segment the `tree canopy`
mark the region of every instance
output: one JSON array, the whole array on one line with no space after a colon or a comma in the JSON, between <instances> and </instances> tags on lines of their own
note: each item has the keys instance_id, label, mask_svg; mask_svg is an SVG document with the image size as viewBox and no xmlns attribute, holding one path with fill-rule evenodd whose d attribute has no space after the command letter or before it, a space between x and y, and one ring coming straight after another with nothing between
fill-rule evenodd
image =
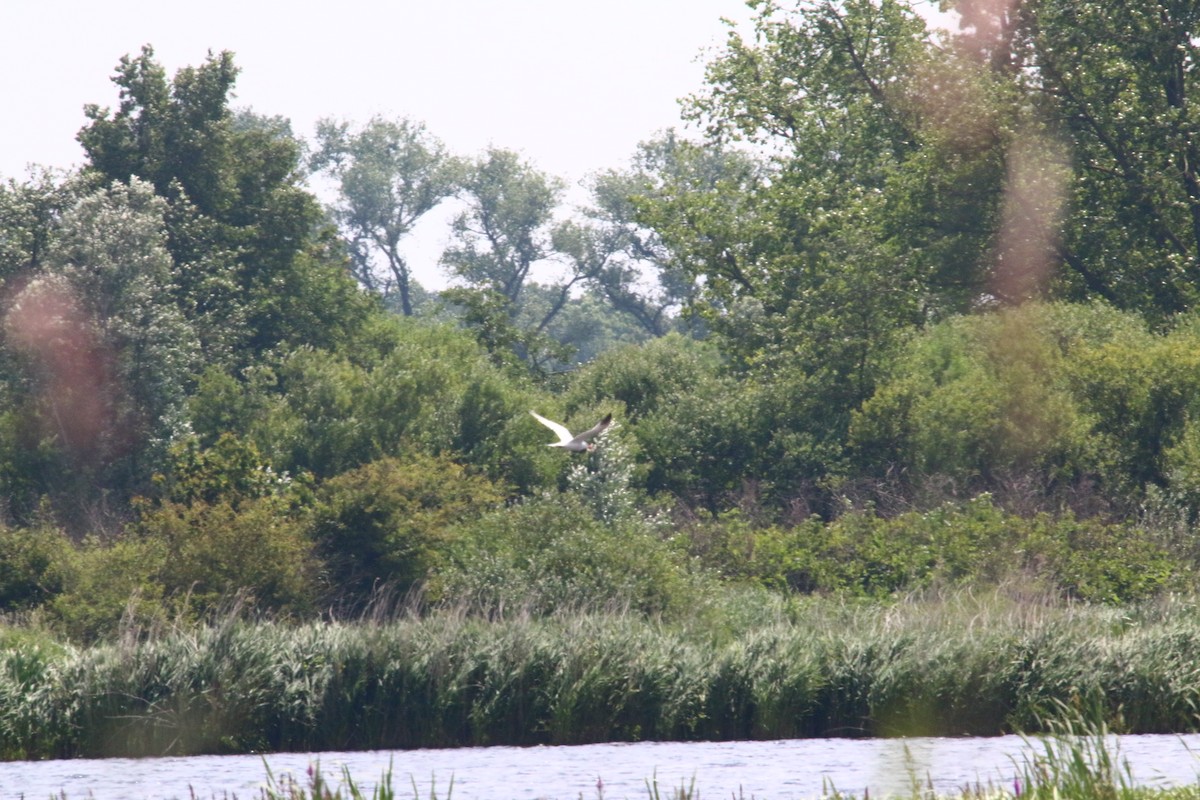
<instances>
[{"instance_id":1,"label":"tree canopy","mask_svg":"<svg viewBox=\"0 0 1200 800\"><path fill-rule=\"evenodd\" d=\"M211 54L202 66L182 68L170 81L148 46L136 57L123 57L114 78L121 100L116 110L91 105L85 110L90 123L78 133L92 171L103 181L145 179L168 204L168 248L175 263L179 306L197 326L207 358L244 363L281 343L332 346L362 321L365 307L344 269L340 253L324 243L322 207L303 185L302 147L285 120L231 110L230 97L238 72L231 52Z\"/></svg>"}]
</instances>

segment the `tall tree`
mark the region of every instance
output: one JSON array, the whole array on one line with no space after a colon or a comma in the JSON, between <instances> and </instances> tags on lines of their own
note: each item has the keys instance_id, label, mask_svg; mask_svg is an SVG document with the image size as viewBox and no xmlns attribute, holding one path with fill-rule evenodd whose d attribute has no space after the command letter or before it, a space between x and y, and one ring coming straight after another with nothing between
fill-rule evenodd
<instances>
[{"instance_id":1,"label":"tall tree","mask_svg":"<svg viewBox=\"0 0 1200 800\"><path fill-rule=\"evenodd\" d=\"M707 88L687 103L688 116L704 125L713 146L735 140L765 158L770 167L742 187L727 186L714 197L688 192L657 205L655 227L702 278L699 300L720 322L733 308L758 309L739 326L739 340L750 347L808 351L819 369L830 366L829 347L833 344L848 359L834 369L865 392L896 331L990 302L1017 302L1042 289L1030 264L1051 249L1064 158L1041 117L1013 86L1013 70L989 67L996 58L939 42L911 3L900 0L813 0L793 3L758 3L752 38L732 33L725 52L708 66Z\"/></svg>"},{"instance_id":2,"label":"tall tree","mask_svg":"<svg viewBox=\"0 0 1200 800\"><path fill-rule=\"evenodd\" d=\"M1066 140L1074 169L1066 188L1067 205L1058 255L1065 268L1059 272L1060 288L1073 297L1103 297L1118 305L1161 316L1194 307L1200 298L1200 115L1194 98L1200 73L1200 6L1185 0L1144 0L1115 4L1053 0L1024 0L974 15L1001 19L984 27L1007 35L999 49L1012 50L1015 68L1011 73L1026 95L1055 124Z\"/></svg>"},{"instance_id":3,"label":"tall tree","mask_svg":"<svg viewBox=\"0 0 1200 800\"><path fill-rule=\"evenodd\" d=\"M358 131L352 131L347 123L324 119L317 126L317 150L310 162L312 169L326 172L337 181L338 200L332 212L349 243L354 277L366 288L386 296L397 293L402 314L413 315L413 282L411 269L400 246L422 217L457 190L458 162L447 153L443 144L429 133L422 124L405 119L390 121L376 116Z\"/></svg>"},{"instance_id":4,"label":"tall tree","mask_svg":"<svg viewBox=\"0 0 1200 800\"><path fill-rule=\"evenodd\" d=\"M707 87L685 103L686 115L706 132L704 144L678 146L654 191L639 196L637 218L659 236L674 267L695 281L690 307L701 314L743 381L747 450L736 457L745 466L734 480L757 480L781 502L792 502L787 493L824 482L844 467L843 445L853 410L868 396L905 332L928 319L964 310L984 297L989 286L989 253L1005 177L1002 143L1009 127L985 69L969 63L945 73L938 66L957 57L933 47L923 19L906 4L895 0L814 0L791 3L760 2L750 35L731 33L725 50L707 66ZM948 123L957 114L978 121L970 135L960 135ZM965 90L977 83L989 90L978 97ZM975 103L954 102L957 94Z\"/></svg>"},{"instance_id":5,"label":"tall tree","mask_svg":"<svg viewBox=\"0 0 1200 800\"><path fill-rule=\"evenodd\" d=\"M602 171L591 182L593 206L584 211L592 232L593 250L605 257L602 267L595 272L594 284L616 311L630 315L649 333L660 337L670 330L682 308L696 308L700 299L698 277L705 272L696 259L704 257L693 246L698 243L682 231L696 226L703 204L717 202L718 192L733 197L746 190L763 174L762 165L753 157L713 142L701 145L680 138L670 129L658 138L640 143L628 169ZM731 208L721 209L727 221L732 222ZM667 240L688 250L676 252Z\"/></svg>"},{"instance_id":6,"label":"tall tree","mask_svg":"<svg viewBox=\"0 0 1200 800\"><path fill-rule=\"evenodd\" d=\"M928 315L968 309L990 285L990 247L1003 188L1005 138L1014 127L1000 92L985 72L932 45L924 21L907 3L888 0L796 2L792 11L777 3L760 3L752 41L732 34L725 52L708 66L707 89L689 101L688 109L716 141L743 140L773 159L775 174L754 194L762 200L754 216L764 223L758 240L775 239L768 247L826 261L824 237L842 235L850 225L863 237L893 251L886 281L906 286L909 305ZM820 269L793 264L787 268L760 248L751 253L729 249L728 257L708 261L703 268L742 293L754 293L772 314L825 283Z\"/></svg>"},{"instance_id":7,"label":"tall tree","mask_svg":"<svg viewBox=\"0 0 1200 800\"><path fill-rule=\"evenodd\" d=\"M513 151L492 147L468 165L462 180L462 198L467 206L452 222L453 242L441 258L456 276L472 286L489 290L505 298L515 309L519 307L522 292L534 266L551 258L554 252L551 236L554 214L564 189L562 181L539 171Z\"/></svg>"},{"instance_id":8,"label":"tall tree","mask_svg":"<svg viewBox=\"0 0 1200 800\"><path fill-rule=\"evenodd\" d=\"M323 218L318 201L303 187L302 149L285 120L230 110L230 96L238 71L229 52L210 55L202 66L182 68L170 82L149 45L137 57L123 57L114 78L121 99L116 111L90 104L85 110L90 123L78 133L92 171L106 181L143 178L168 202L168 246L178 268L177 297L183 309L196 324L209 360L244 362L280 344L332 345L365 313L364 301L320 237Z\"/></svg>"},{"instance_id":9,"label":"tall tree","mask_svg":"<svg viewBox=\"0 0 1200 800\"><path fill-rule=\"evenodd\" d=\"M83 197L63 215L48 246L45 265L13 292L3 320L7 348L23 365L19 379L8 384L13 393L13 444L25 442L46 455L44 461L7 492L11 501L28 508L27 492L52 496L74 530L103 523L107 506L119 509L134 492L148 490L151 473L162 466L169 444L186 429L185 406L187 379L197 365L197 338L173 300L172 263L166 244L164 216L168 207L148 183L134 179L128 184L117 183ZM1 459L7 464L22 461L22 457Z\"/></svg>"},{"instance_id":10,"label":"tall tree","mask_svg":"<svg viewBox=\"0 0 1200 800\"><path fill-rule=\"evenodd\" d=\"M441 259L467 286L445 294L467 309L467 320L480 331L485 342L496 352L496 347L511 347L525 362L538 367L565 354L546 335L547 328L573 296L603 265L587 257L579 237L580 231L572 222L556 222L554 216L562 197L562 181L539 171L511 150L491 148L465 167L460 196L467 207L452 221L452 243ZM535 306L528 303L529 288L536 282L543 302L532 320L525 317ZM537 282L533 273L535 266L546 266L548 281ZM561 275L552 276L556 265Z\"/></svg>"},{"instance_id":11,"label":"tall tree","mask_svg":"<svg viewBox=\"0 0 1200 800\"><path fill-rule=\"evenodd\" d=\"M76 176L45 169L34 169L25 181L10 179L0 185L0 281L39 269L43 266L54 228L62 214L85 188L86 183Z\"/></svg>"},{"instance_id":12,"label":"tall tree","mask_svg":"<svg viewBox=\"0 0 1200 800\"><path fill-rule=\"evenodd\" d=\"M763 155L769 167L753 179L704 192L682 182L646 203L642 215L680 263L695 271L699 289L694 304L708 316L726 350L762 390L758 418L770 420L773 477L800 481L836 467L850 412L870 395L899 341L915 326L984 307L1020 303L1040 295L1097 298L1162 320L1200 301L1200 191L1197 111L1189 99L1197 68L1200 11L1194 3L1138 1L1118 5L1068 0L959 0L965 28L956 35L931 34L912 0L760 1L750 37L732 33L725 51L708 66L707 87L686 105L690 118L703 124L713 147L733 141Z\"/></svg>"}]
</instances>

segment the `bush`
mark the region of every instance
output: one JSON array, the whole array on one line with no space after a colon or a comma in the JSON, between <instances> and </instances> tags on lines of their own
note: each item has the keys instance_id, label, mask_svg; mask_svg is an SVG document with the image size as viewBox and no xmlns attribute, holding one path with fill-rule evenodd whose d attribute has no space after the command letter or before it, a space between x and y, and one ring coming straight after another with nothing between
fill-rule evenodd
<instances>
[{"instance_id":1,"label":"bush","mask_svg":"<svg viewBox=\"0 0 1200 800\"><path fill-rule=\"evenodd\" d=\"M808 537L820 535L823 525L815 519L791 528L775 525L758 525L735 509L714 520L697 520L682 527L682 537L687 541L689 554L705 569L724 579L758 584L769 589L780 590L793 589L812 591L819 588L795 574L797 543Z\"/></svg>"},{"instance_id":2,"label":"bush","mask_svg":"<svg viewBox=\"0 0 1200 800\"><path fill-rule=\"evenodd\" d=\"M302 514L289 508L286 501L276 496L243 501L236 507L227 501L182 503L167 502L143 512L126 537L160 553L162 560L152 576L164 596L172 599L172 606L191 615L215 611L241 595L256 609L299 613L311 608L318 597L319 562L315 559Z\"/></svg>"},{"instance_id":3,"label":"bush","mask_svg":"<svg viewBox=\"0 0 1200 800\"><path fill-rule=\"evenodd\" d=\"M1140 601L1172 588L1186 588L1193 579L1194 565L1177 560L1159 538L1136 526L1042 514L1027 518L1004 512L985 494L965 503L948 503L926 512L913 511L883 518L869 510L849 511L828 524L814 519L793 527L753 526L738 514L725 515L715 522L695 525L690 532L691 552L707 567L728 578L751 581L769 587L878 599L934 588L999 585L1011 579L1068 597L1094 602L1119 603Z\"/></svg>"},{"instance_id":4,"label":"bush","mask_svg":"<svg viewBox=\"0 0 1200 800\"><path fill-rule=\"evenodd\" d=\"M403 461L392 458L379 459L330 479L319 489L319 500L312 517L309 532L329 570L330 582L344 598L363 597L376 586L387 584L403 592L422 580L441 560L451 538L451 527L476 517L502 500L504 493L487 479L473 474L448 459L414 454Z\"/></svg>"},{"instance_id":5,"label":"bush","mask_svg":"<svg viewBox=\"0 0 1200 800\"><path fill-rule=\"evenodd\" d=\"M757 443L766 441L757 412L757 399L752 387L737 384L732 378L711 377L673 396L641 420L633 432L650 467L646 479L646 487L651 493L665 492L710 510L721 507L759 467Z\"/></svg>"},{"instance_id":6,"label":"bush","mask_svg":"<svg viewBox=\"0 0 1200 800\"><path fill-rule=\"evenodd\" d=\"M873 475L902 474L916 488L936 477L946 476L971 493L998 490L1014 475L1031 476L1035 491L1045 490L1062 481L1069 483L1090 471L1088 432L1091 421L1063 378L1066 370L1062 342L1053 335L1052 309L1031 308L950 320L916 338L891 375L853 417L849 443L857 470Z\"/></svg>"},{"instance_id":7,"label":"bush","mask_svg":"<svg viewBox=\"0 0 1200 800\"><path fill-rule=\"evenodd\" d=\"M950 487L952 497L990 491L1012 508L1025 512L1067 506L1089 513L1104 510L1127 514L1138 508L1148 487L1165 487L1194 514L1200 509L1200 453L1191 421L1200 415L1200 322L1187 316L1165 333L1153 333L1136 317L1101 305L1035 304L1016 309L949 320L918 334L874 394L855 414L850 431L851 475L901 480L901 493L923 506L946 498L922 496L927 487Z\"/></svg>"},{"instance_id":8,"label":"bush","mask_svg":"<svg viewBox=\"0 0 1200 800\"><path fill-rule=\"evenodd\" d=\"M1040 566L1063 595L1088 601L1118 604L1138 602L1158 595L1169 589L1182 588L1194 582L1195 565L1177 560L1167 547L1143 528L1127 523L1107 524L1095 519L1080 520L1067 516L1052 520L1044 515L1029 521L1023 549L1030 567Z\"/></svg>"},{"instance_id":9,"label":"bush","mask_svg":"<svg viewBox=\"0 0 1200 800\"><path fill-rule=\"evenodd\" d=\"M253 443L230 433L222 433L210 447L203 447L198 437L186 437L170 448L170 459L166 473L154 478L161 499L181 504L189 504L197 501L209 504L225 501L235 507L246 500L301 491L306 483L302 480L297 484L291 477L275 472ZM145 500L135 501L135 508L145 508Z\"/></svg>"},{"instance_id":10,"label":"bush","mask_svg":"<svg viewBox=\"0 0 1200 800\"><path fill-rule=\"evenodd\" d=\"M416 450L429 454L447 454L495 479L505 478L522 488L542 483L544 477L535 460L536 449L520 432L529 403L528 389L493 365L469 335L449 327L417 321L397 320L390 335L381 340L377 352L361 354L356 360L342 354L303 349L285 355L275 367L278 380L268 412L250 434L276 467L295 473L309 472L324 480L378 459Z\"/></svg>"},{"instance_id":11,"label":"bush","mask_svg":"<svg viewBox=\"0 0 1200 800\"><path fill-rule=\"evenodd\" d=\"M107 542L90 536L76 546L65 549L62 554L62 592L48 603L48 609L53 620L71 640L90 642L111 637L119 630L122 620L128 617L150 624L167 620L170 615L165 602L165 591L158 575L168 558L164 541L123 536Z\"/></svg>"},{"instance_id":12,"label":"bush","mask_svg":"<svg viewBox=\"0 0 1200 800\"><path fill-rule=\"evenodd\" d=\"M62 590L61 553L72 546L67 536L57 528L43 524L28 528L0 528L0 610L8 611L31 608L41 604Z\"/></svg>"},{"instance_id":13,"label":"bush","mask_svg":"<svg viewBox=\"0 0 1200 800\"><path fill-rule=\"evenodd\" d=\"M570 412L594 407L604 403L618 402L622 404L628 421L633 422L674 401L679 396L692 391L698 383L708 380L718 372L720 364L715 349L710 345L672 333L644 344L621 347L601 355L574 377L567 395L567 407Z\"/></svg>"},{"instance_id":14,"label":"bush","mask_svg":"<svg viewBox=\"0 0 1200 800\"><path fill-rule=\"evenodd\" d=\"M1200 417L1200 333L1194 324L1184 324L1163 335L1143 334L1116 339L1091 348L1083 348L1068 365L1068 377L1081 405L1094 421L1090 432L1096 455L1096 469L1109 493L1121 498L1125 508L1137 508L1148 485L1178 487L1179 496L1197 510L1195 492L1196 449L1190 420Z\"/></svg>"},{"instance_id":15,"label":"bush","mask_svg":"<svg viewBox=\"0 0 1200 800\"><path fill-rule=\"evenodd\" d=\"M432 587L435 598L451 603L461 603L490 612L502 613L505 609L539 614L572 609L628 608L651 614L687 607L689 579L683 554L657 535L655 527L633 519L611 524L601 521L572 492L543 494L487 515L461 529L451 550L449 562L437 572Z\"/></svg>"}]
</instances>

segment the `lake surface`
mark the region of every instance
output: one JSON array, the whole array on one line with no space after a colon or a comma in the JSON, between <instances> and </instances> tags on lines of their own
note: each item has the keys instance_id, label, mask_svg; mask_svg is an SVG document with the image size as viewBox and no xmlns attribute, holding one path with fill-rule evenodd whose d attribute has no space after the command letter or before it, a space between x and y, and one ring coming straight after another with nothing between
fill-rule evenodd
<instances>
[{"instance_id":1,"label":"lake surface","mask_svg":"<svg viewBox=\"0 0 1200 800\"><path fill-rule=\"evenodd\" d=\"M434 790L440 800L509 800L542 798L595 800L600 779L607 800L648 798L647 781L657 780L662 795L693 782L700 798L754 797L758 800L796 800L820 796L826 786L861 796L867 788L874 797L907 792L914 778L941 793L950 793L968 784L993 783L1009 787L1029 757L1045 751L1037 743L1010 736L991 738L925 738L882 740L817 739L756 742L608 744L563 747L493 748L240 756L178 757L0 763L0 800L65 796L70 800L93 797L99 800L236 797L246 800L259 796L269 768L278 777L289 773L306 786L308 765L318 761L322 771L336 786L344 765L367 794L390 766L397 796L413 797L413 781L424 799ZM1200 736L1113 736L1119 758L1128 761L1136 783L1159 786L1200 782Z\"/></svg>"}]
</instances>

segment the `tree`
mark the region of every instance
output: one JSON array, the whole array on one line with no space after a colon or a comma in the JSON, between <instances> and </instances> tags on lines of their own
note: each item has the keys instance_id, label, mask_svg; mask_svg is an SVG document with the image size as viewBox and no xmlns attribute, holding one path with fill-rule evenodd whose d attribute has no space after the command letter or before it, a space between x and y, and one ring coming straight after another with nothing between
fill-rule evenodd
<instances>
[{"instance_id":1,"label":"tree","mask_svg":"<svg viewBox=\"0 0 1200 800\"><path fill-rule=\"evenodd\" d=\"M106 181L143 178L168 202L168 248L178 268L175 296L181 309L197 327L208 360L242 365L279 344L331 346L361 323L370 306L357 293L336 253L321 240L323 217L317 200L302 186L301 148L285 120L230 110L229 99L238 72L230 52L210 55L202 66L182 68L170 82L147 45L138 57L122 57L115 79L122 100L115 111L90 104L84 111L91 122L78 133L92 172Z\"/></svg>"},{"instance_id":2,"label":"tree","mask_svg":"<svg viewBox=\"0 0 1200 800\"><path fill-rule=\"evenodd\" d=\"M374 116L360 131L352 132L348 124L325 119L317 124L317 151L310 161L313 170L328 172L337 182L339 197L332 213L348 240L354 277L366 288L386 296L397 293L403 315L413 314L413 293L411 269L400 247L420 219L456 190L459 162L448 155L441 142L429 134L423 125L406 119L391 121ZM382 270L378 263L377 255L382 257Z\"/></svg>"},{"instance_id":3,"label":"tree","mask_svg":"<svg viewBox=\"0 0 1200 800\"><path fill-rule=\"evenodd\" d=\"M11 179L0 185L0 286L4 287L0 300L0 394L0 511L0 519L21 523L31 521L47 484L52 486L57 463L53 443L43 438L36 424L39 392L30 368L30 355L24 344L33 341L9 325L8 315L14 301L35 277L47 269L47 260L56 229L65 211L74 204L88 184L77 175L58 174L47 170L32 171L24 181Z\"/></svg>"},{"instance_id":4,"label":"tree","mask_svg":"<svg viewBox=\"0 0 1200 800\"><path fill-rule=\"evenodd\" d=\"M4 317L7 346L24 361L23 379L16 386L27 403L22 425L28 426L25 437L53 450L60 461L41 475L41 485L35 488L64 502L74 525L104 521L97 514L109 500L122 500L147 487L150 476L160 466L172 441L186 429L185 405L187 380L197 364L197 338L173 301L173 266L166 244L165 214L168 206L147 183L135 179L87 194L65 212L46 251L45 268L34 275L14 295Z\"/></svg>"},{"instance_id":5,"label":"tree","mask_svg":"<svg viewBox=\"0 0 1200 800\"><path fill-rule=\"evenodd\" d=\"M1012 36L1003 46L1014 53L1013 78L1066 138L1075 169L1065 189L1069 202L1057 254L1060 263L1059 290L1072 297L1102 297L1123 307L1161 316L1195 306L1200 276L1200 143L1195 135L1200 113L1187 97L1195 92L1200 60L1196 31L1200 26L1200 8L1189 2L1074 3L1057 0L1031 0L1015 5L1013 14L993 26Z\"/></svg>"},{"instance_id":6,"label":"tree","mask_svg":"<svg viewBox=\"0 0 1200 800\"><path fill-rule=\"evenodd\" d=\"M646 342L653 337L631 315L618 312L608 300L605 294L593 281L577 295L573 295L545 329L546 335L565 349L567 355L560 361L550 365L553 370L564 370L588 363L602 353L626 344ZM535 319L554 299L554 294L539 291L541 286L532 286L524 320Z\"/></svg>"},{"instance_id":7,"label":"tree","mask_svg":"<svg viewBox=\"0 0 1200 800\"><path fill-rule=\"evenodd\" d=\"M723 350L743 395L736 411L712 404L733 436L726 442L706 442L706 449L742 466L734 476L696 460L677 459L694 472L680 484L700 488L709 507L747 481L781 506L802 500L827 509L829 496L800 498L818 486L831 487L845 466L844 446L853 410L869 397L896 348L914 326L971 308L997 289L992 279L997 221L1004 207L1005 146L1014 129L1012 106L985 69L933 45L922 18L905 3L873 0L818 1L789 4L758 2L752 38L732 33L724 52L708 65L706 89L686 102L686 116L704 127L706 141L663 143L645 191L635 196L636 220L656 234L672 271L689 276L689 311L700 316ZM975 126L957 129L961 117ZM736 448L742 436L748 451Z\"/></svg>"},{"instance_id":8,"label":"tree","mask_svg":"<svg viewBox=\"0 0 1200 800\"><path fill-rule=\"evenodd\" d=\"M697 300L696 270L690 269L686 259L676 257L654 224L664 225L665 221L652 212L663 208L655 203L682 191L713 191L732 180L736 183L753 175L759 169L752 158L714 143L702 147L681 139L670 129L660 137L640 143L628 170L605 170L594 177L590 186L594 205L584 211L590 227L589 246L594 261L601 262L592 283L614 309L633 318L649 335L664 336L676 323L679 312Z\"/></svg>"},{"instance_id":9,"label":"tree","mask_svg":"<svg viewBox=\"0 0 1200 800\"><path fill-rule=\"evenodd\" d=\"M43 266L54 227L64 210L73 203L86 184L76 176L59 173L48 169L38 169L30 172L28 179L22 182L11 179L0 185L0 279L7 279L38 270Z\"/></svg>"},{"instance_id":10,"label":"tree","mask_svg":"<svg viewBox=\"0 0 1200 800\"><path fill-rule=\"evenodd\" d=\"M991 249L1004 178L1004 146L1012 128L1010 107L985 72L931 45L923 20L906 3L853 0L846 2L799 2L791 13L774 3L761 3L753 42L732 34L725 53L708 66L708 89L689 100L689 117L704 123L714 141L744 140L772 160L769 174L744 187L740 230L730 230L729 223L705 223L720 227L719 251L710 247L700 264L708 292L727 306L731 297L756 297L770 318L801 301L825 309L835 304L823 296L829 277L838 277L846 263L846 246L877 253L883 262L868 268L859 254L851 264L876 280L905 308L894 316L898 323L965 310L990 288Z\"/></svg>"},{"instance_id":11,"label":"tree","mask_svg":"<svg viewBox=\"0 0 1200 800\"><path fill-rule=\"evenodd\" d=\"M519 357L538 370L567 355L561 346L556 346L547 334L548 326L602 265L589 255L584 232L573 222L556 223L553 217L563 190L561 181L538 171L513 151L491 148L466 167L461 196L467 207L452 222L453 243L444 253L441 261L468 285L444 295L467 309L467 321L484 333L483 341L490 347L511 347ZM549 282L534 281L534 266L550 267L554 261L567 274ZM530 294L536 294L545 301L531 316ZM530 288L536 283L540 285L536 293Z\"/></svg>"},{"instance_id":12,"label":"tree","mask_svg":"<svg viewBox=\"0 0 1200 800\"><path fill-rule=\"evenodd\" d=\"M563 189L561 181L537 170L512 150L490 148L467 166L462 184L463 199L467 206L452 222L453 244L441 257L454 274L472 286L492 291L504 297L515 310L519 306L522 292L535 264L550 258L554 251L551 239L551 223Z\"/></svg>"}]
</instances>

